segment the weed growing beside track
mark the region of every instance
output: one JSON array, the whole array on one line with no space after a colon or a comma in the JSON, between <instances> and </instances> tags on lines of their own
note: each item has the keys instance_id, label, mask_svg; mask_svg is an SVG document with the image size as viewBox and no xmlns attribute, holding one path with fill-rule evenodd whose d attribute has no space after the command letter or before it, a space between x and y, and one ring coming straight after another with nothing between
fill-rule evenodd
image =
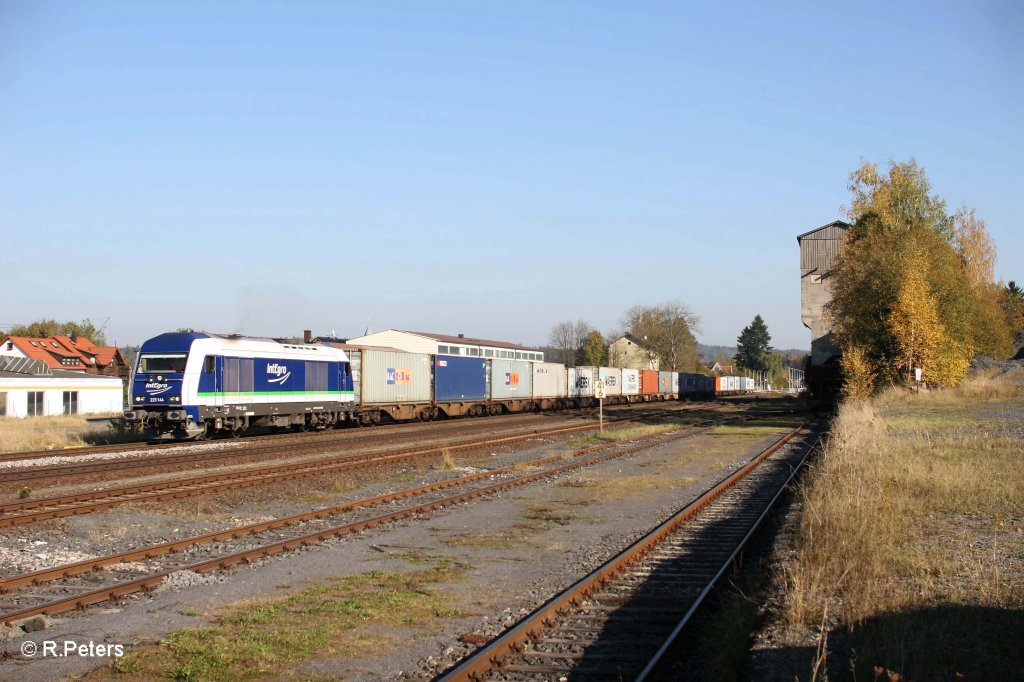
<instances>
[{"instance_id":1,"label":"weed growing beside track","mask_svg":"<svg viewBox=\"0 0 1024 682\"><path fill-rule=\"evenodd\" d=\"M400 646L409 632L424 632L435 622L464 615L449 605L441 585L458 579L462 568L442 561L429 569L412 573L374 573L346 576L306 588L279 599L260 599L226 608L213 615L212 627L181 629L165 639L159 647L151 647L129 654L112 668L97 671L91 680L112 676L116 679L236 680L295 674L304 662L336 656L352 656L386 647Z\"/></svg>"},{"instance_id":2,"label":"weed growing beside track","mask_svg":"<svg viewBox=\"0 0 1024 682\"><path fill-rule=\"evenodd\" d=\"M830 637L829 647L820 653L818 670L845 671L860 680L892 670L907 679L955 679L959 673L970 679L1016 679L1024 670L1024 436L1024 383L980 377L960 389L916 395L895 391L870 401L843 404L825 451L802 492L804 508L795 555L783 568L787 589L783 616L793 645L817 628Z\"/></svg>"}]
</instances>

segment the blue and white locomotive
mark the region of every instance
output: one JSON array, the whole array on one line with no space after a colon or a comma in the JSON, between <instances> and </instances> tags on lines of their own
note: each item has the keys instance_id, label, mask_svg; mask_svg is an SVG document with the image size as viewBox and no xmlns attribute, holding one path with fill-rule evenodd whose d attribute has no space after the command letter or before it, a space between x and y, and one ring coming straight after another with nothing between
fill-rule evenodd
<instances>
[{"instance_id":1,"label":"blue and white locomotive","mask_svg":"<svg viewBox=\"0 0 1024 682\"><path fill-rule=\"evenodd\" d=\"M354 408L353 378L349 360L343 350L324 345L296 344L266 339L192 332L164 333L147 341L141 347L131 384L130 407L125 413L126 422L143 424L144 433L151 440L201 439L216 434L239 435L251 426L291 427L296 430L324 429L343 421Z\"/></svg>"}]
</instances>

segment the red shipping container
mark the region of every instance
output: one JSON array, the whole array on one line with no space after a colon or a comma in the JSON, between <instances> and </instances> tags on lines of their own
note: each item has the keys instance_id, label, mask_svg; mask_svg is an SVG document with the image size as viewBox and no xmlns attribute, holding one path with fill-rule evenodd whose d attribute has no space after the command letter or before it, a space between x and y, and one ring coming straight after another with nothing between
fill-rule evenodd
<instances>
[{"instance_id":1,"label":"red shipping container","mask_svg":"<svg viewBox=\"0 0 1024 682\"><path fill-rule=\"evenodd\" d=\"M640 370L641 382L641 394L658 394L658 381L659 377L657 371L647 370Z\"/></svg>"}]
</instances>

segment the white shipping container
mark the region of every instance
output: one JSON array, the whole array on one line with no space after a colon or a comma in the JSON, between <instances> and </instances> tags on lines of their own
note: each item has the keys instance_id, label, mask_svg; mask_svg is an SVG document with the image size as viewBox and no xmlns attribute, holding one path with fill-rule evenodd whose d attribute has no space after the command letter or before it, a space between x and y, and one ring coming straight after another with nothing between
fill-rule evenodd
<instances>
[{"instance_id":1,"label":"white shipping container","mask_svg":"<svg viewBox=\"0 0 1024 682\"><path fill-rule=\"evenodd\" d=\"M589 366L580 366L582 367L569 368L569 395L572 397L588 397L594 395L594 386L599 377L599 371L597 367Z\"/></svg>"},{"instance_id":2,"label":"white shipping container","mask_svg":"<svg viewBox=\"0 0 1024 682\"><path fill-rule=\"evenodd\" d=\"M678 394L680 390L680 373L676 372L672 372L672 393Z\"/></svg>"},{"instance_id":3,"label":"white shipping container","mask_svg":"<svg viewBox=\"0 0 1024 682\"><path fill-rule=\"evenodd\" d=\"M530 362L524 361L501 359L495 359L491 361L491 377L490 381L491 389L491 398L495 400L518 399L531 398L534 372Z\"/></svg>"},{"instance_id":4,"label":"white shipping container","mask_svg":"<svg viewBox=\"0 0 1024 682\"><path fill-rule=\"evenodd\" d=\"M368 349L362 349L358 351L349 351L352 364L356 401L363 404L384 404L408 402L427 403L431 402L432 373L431 356L426 354L397 352Z\"/></svg>"},{"instance_id":5,"label":"white shipping container","mask_svg":"<svg viewBox=\"0 0 1024 682\"><path fill-rule=\"evenodd\" d=\"M627 395L637 395L640 391L640 387L639 370L635 369L627 369L625 368L621 370L622 372L622 394Z\"/></svg>"},{"instance_id":6,"label":"white shipping container","mask_svg":"<svg viewBox=\"0 0 1024 682\"><path fill-rule=\"evenodd\" d=\"M604 383L606 395L622 395L622 372L619 368L599 367L599 378Z\"/></svg>"},{"instance_id":7,"label":"white shipping container","mask_svg":"<svg viewBox=\"0 0 1024 682\"><path fill-rule=\"evenodd\" d=\"M567 394L567 372L565 367L560 363L533 362L532 398L564 398Z\"/></svg>"}]
</instances>

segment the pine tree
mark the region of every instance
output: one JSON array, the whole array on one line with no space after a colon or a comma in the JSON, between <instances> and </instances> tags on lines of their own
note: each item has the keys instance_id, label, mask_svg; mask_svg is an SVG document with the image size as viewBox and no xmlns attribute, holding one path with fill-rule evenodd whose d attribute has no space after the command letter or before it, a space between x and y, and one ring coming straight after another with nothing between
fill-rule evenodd
<instances>
[{"instance_id":1,"label":"pine tree","mask_svg":"<svg viewBox=\"0 0 1024 682\"><path fill-rule=\"evenodd\" d=\"M737 340L737 353L734 358L738 368L756 371L766 371L770 369L771 361L770 357L772 349L770 345L771 338L767 326L758 313L749 326L743 329Z\"/></svg>"}]
</instances>

